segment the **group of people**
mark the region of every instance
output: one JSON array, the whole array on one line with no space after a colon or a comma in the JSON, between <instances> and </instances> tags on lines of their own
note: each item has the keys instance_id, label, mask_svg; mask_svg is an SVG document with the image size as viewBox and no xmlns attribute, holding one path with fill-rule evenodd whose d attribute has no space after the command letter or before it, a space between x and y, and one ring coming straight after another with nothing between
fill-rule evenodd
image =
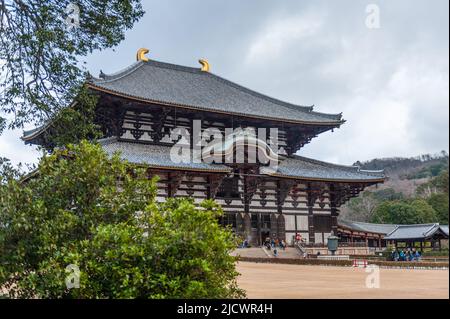
<instances>
[{"instance_id":1,"label":"group of people","mask_svg":"<svg viewBox=\"0 0 450 319\"><path fill-rule=\"evenodd\" d=\"M394 261L420 261L421 255L419 251L418 252L415 248L411 249L409 248L407 249L393 250L391 255L391 259Z\"/></svg>"},{"instance_id":2,"label":"group of people","mask_svg":"<svg viewBox=\"0 0 450 319\"><path fill-rule=\"evenodd\" d=\"M240 248L246 248L250 247L249 241L246 239L244 240L243 241L240 246Z\"/></svg>"},{"instance_id":3,"label":"group of people","mask_svg":"<svg viewBox=\"0 0 450 319\"><path fill-rule=\"evenodd\" d=\"M286 242L283 240L279 240L277 237L276 239L267 237L265 240L264 245L268 250L272 250L275 257L279 256L278 255L278 248L283 249L281 250L286 250Z\"/></svg>"}]
</instances>

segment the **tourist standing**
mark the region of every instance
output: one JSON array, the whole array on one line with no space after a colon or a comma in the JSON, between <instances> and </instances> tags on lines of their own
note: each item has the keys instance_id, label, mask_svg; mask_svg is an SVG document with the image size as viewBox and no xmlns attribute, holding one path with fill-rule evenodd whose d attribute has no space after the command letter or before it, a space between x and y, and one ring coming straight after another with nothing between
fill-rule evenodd
<instances>
[{"instance_id":1,"label":"tourist standing","mask_svg":"<svg viewBox=\"0 0 450 319\"><path fill-rule=\"evenodd\" d=\"M399 254L399 259L400 261L404 261L405 259L405 254L403 250L401 250Z\"/></svg>"}]
</instances>

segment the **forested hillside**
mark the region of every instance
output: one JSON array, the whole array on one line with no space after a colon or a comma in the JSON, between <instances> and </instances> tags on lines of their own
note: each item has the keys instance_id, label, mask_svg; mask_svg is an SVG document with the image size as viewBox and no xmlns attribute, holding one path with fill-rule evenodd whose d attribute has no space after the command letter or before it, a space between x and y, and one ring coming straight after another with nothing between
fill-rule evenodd
<instances>
[{"instance_id":1,"label":"forested hillside","mask_svg":"<svg viewBox=\"0 0 450 319\"><path fill-rule=\"evenodd\" d=\"M448 194L448 173L449 157L447 152L443 151L435 155L427 154L410 158L391 158L375 159L365 162L356 162L362 169L375 170L385 169L388 179L384 184L369 188L358 197L351 200L345 206L341 207L341 218L359 221L382 223L394 223L398 224L419 223L438 222L442 224L448 224L449 207Z\"/></svg>"}]
</instances>

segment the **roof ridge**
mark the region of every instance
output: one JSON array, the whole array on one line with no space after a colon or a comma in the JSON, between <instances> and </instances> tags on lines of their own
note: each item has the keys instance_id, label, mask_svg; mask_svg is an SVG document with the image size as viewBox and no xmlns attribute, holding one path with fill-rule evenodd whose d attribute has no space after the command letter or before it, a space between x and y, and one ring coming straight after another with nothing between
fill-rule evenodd
<instances>
[{"instance_id":1,"label":"roof ridge","mask_svg":"<svg viewBox=\"0 0 450 319\"><path fill-rule=\"evenodd\" d=\"M439 225L439 223L424 223L420 224L398 224L399 227L423 227L428 226L433 227Z\"/></svg>"},{"instance_id":2,"label":"roof ridge","mask_svg":"<svg viewBox=\"0 0 450 319\"><path fill-rule=\"evenodd\" d=\"M122 69L117 71L110 74L106 74L101 71L99 77L93 77L93 75L89 81L88 79L88 82L101 83L107 83L115 81L124 77L128 75L132 72L141 67L144 65L144 61L138 61Z\"/></svg>"}]
</instances>

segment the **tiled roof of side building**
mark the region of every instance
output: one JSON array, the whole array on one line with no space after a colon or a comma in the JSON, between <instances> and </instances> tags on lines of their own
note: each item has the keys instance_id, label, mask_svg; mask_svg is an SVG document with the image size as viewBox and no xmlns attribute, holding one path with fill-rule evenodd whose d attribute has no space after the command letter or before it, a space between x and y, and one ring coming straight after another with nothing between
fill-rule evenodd
<instances>
[{"instance_id":1,"label":"tiled roof of side building","mask_svg":"<svg viewBox=\"0 0 450 319\"><path fill-rule=\"evenodd\" d=\"M448 236L449 234L449 230L448 225L440 225L440 227L444 233Z\"/></svg>"},{"instance_id":2,"label":"tiled roof of side building","mask_svg":"<svg viewBox=\"0 0 450 319\"><path fill-rule=\"evenodd\" d=\"M401 225L391 224L379 224L360 222L350 221L342 219L339 219L338 224L340 227L362 232L375 233L386 235L384 239L389 240L414 239L425 238L432 236L436 231L440 231L448 237L448 225L439 225L438 223L422 224Z\"/></svg>"},{"instance_id":3,"label":"tiled roof of side building","mask_svg":"<svg viewBox=\"0 0 450 319\"><path fill-rule=\"evenodd\" d=\"M315 180L348 181L358 181L379 182L383 182L385 178L384 171L372 171L362 170L356 166L348 166L333 164L295 155L291 157L288 157L279 163L277 172L269 174L275 176L295 178L301 178Z\"/></svg>"},{"instance_id":4,"label":"tiled roof of side building","mask_svg":"<svg viewBox=\"0 0 450 319\"><path fill-rule=\"evenodd\" d=\"M128 142L118 141L115 137L99 140L100 144L107 154L112 155L118 151L120 154L120 158L134 164L144 165L154 167L167 169L186 170L199 171L222 172L226 173L231 172L230 168L224 165L201 163L196 163L192 162L186 163L181 162L179 163L172 161L170 154L170 147L158 145L150 145Z\"/></svg>"},{"instance_id":5,"label":"tiled roof of side building","mask_svg":"<svg viewBox=\"0 0 450 319\"><path fill-rule=\"evenodd\" d=\"M437 232L440 232L448 237L448 231L445 235L445 231L442 228L438 223L433 223L431 224L404 225L400 225L385 237L386 240L398 240L417 239L428 238L432 236Z\"/></svg>"},{"instance_id":6,"label":"tiled roof of side building","mask_svg":"<svg viewBox=\"0 0 450 319\"><path fill-rule=\"evenodd\" d=\"M89 82L92 89L155 103L160 103L208 111L260 118L264 118L297 123L338 126L345 122L342 118L342 114L326 114L313 111L313 107L296 105L278 100L256 92L231 82L209 72L204 72L197 68L187 67L150 60L149 62L139 61L122 71L112 75L103 74L101 79L92 78Z\"/></svg>"},{"instance_id":7,"label":"tiled roof of side building","mask_svg":"<svg viewBox=\"0 0 450 319\"><path fill-rule=\"evenodd\" d=\"M381 234L386 235L390 233L397 228L397 225L393 224L380 224L360 222L349 221L341 219L338 221L338 225L342 227L350 229L356 231Z\"/></svg>"}]
</instances>

